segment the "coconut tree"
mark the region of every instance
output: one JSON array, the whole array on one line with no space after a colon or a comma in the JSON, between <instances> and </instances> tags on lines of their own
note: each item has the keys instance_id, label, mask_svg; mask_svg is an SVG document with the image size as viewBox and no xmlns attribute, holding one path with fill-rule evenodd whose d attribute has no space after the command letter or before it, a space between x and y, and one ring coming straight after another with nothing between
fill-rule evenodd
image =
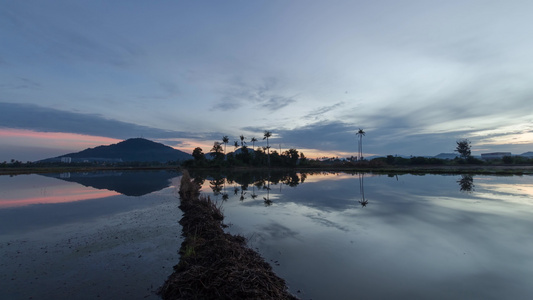
<instances>
[{"instance_id":1,"label":"coconut tree","mask_svg":"<svg viewBox=\"0 0 533 300\"><path fill-rule=\"evenodd\" d=\"M270 153L269 149L270 149L269 143L269 139L272 135L272 133L270 131L266 130L264 132L264 136L263 140L267 139L267 147L268 163L270 168Z\"/></svg>"},{"instance_id":2,"label":"coconut tree","mask_svg":"<svg viewBox=\"0 0 533 300\"><path fill-rule=\"evenodd\" d=\"M362 139L364 135L365 137L365 132L364 130L360 128L356 134L359 138L358 145L358 160L362 160L363 159L362 152L363 154Z\"/></svg>"},{"instance_id":3,"label":"coconut tree","mask_svg":"<svg viewBox=\"0 0 533 300\"><path fill-rule=\"evenodd\" d=\"M243 145L247 142L243 141L246 139L245 138L242 134L241 136L240 134L241 146L245 146Z\"/></svg>"},{"instance_id":4,"label":"coconut tree","mask_svg":"<svg viewBox=\"0 0 533 300\"><path fill-rule=\"evenodd\" d=\"M226 155L226 146L229 142L229 140L228 136L223 136L222 140L224 144L224 155Z\"/></svg>"},{"instance_id":5,"label":"coconut tree","mask_svg":"<svg viewBox=\"0 0 533 300\"><path fill-rule=\"evenodd\" d=\"M254 137L252 137L250 141L251 143L252 141L253 149L255 152L255 142L257 142L257 139Z\"/></svg>"},{"instance_id":6,"label":"coconut tree","mask_svg":"<svg viewBox=\"0 0 533 300\"><path fill-rule=\"evenodd\" d=\"M234 141L235 152L238 148L239 146L239 145L238 141Z\"/></svg>"}]
</instances>

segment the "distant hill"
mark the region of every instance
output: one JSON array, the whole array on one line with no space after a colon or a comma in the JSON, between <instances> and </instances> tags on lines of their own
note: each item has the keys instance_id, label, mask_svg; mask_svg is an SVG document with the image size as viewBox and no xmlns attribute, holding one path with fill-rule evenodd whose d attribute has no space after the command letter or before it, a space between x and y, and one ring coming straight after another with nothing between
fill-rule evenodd
<instances>
[{"instance_id":1,"label":"distant hill","mask_svg":"<svg viewBox=\"0 0 533 300\"><path fill-rule=\"evenodd\" d=\"M192 155L165 145L142 138L132 138L118 143L106 146L100 146L93 148L89 148L79 152L67 154L52 158L42 160L39 162L57 162L66 157L70 157L73 162L82 162L87 161L92 162L96 161L117 162L154 162L181 161L191 159Z\"/></svg>"},{"instance_id":2,"label":"distant hill","mask_svg":"<svg viewBox=\"0 0 533 300\"><path fill-rule=\"evenodd\" d=\"M454 159L458 156L460 155L456 153L441 153L433 157L440 159Z\"/></svg>"},{"instance_id":3,"label":"distant hill","mask_svg":"<svg viewBox=\"0 0 533 300\"><path fill-rule=\"evenodd\" d=\"M530 152L526 152L519 155L521 156L526 157L533 157L533 152L529 151Z\"/></svg>"}]
</instances>

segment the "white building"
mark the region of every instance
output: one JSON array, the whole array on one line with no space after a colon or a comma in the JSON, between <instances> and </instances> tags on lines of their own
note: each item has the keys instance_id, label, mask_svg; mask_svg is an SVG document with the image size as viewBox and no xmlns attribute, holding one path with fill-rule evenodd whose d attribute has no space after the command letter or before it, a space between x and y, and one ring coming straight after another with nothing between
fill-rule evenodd
<instances>
[{"instance_id":1,"label":"white building","mask_svg":"<svg viewBox=\"0 0 533 300\"><path fill-rule=\"evenodd\" d=\"M64 163L71 163L72 161L71 157L61 157L61 162Z\"/></svg>"},{"instance_id":2,"label":"white building","mask_svg":"<svg viewBox=\"0 0 533 300\"><path fill-rule=\"evenodd\" d=\"M495 152L493 153L489 153L481 154L481 158L485 160L500 159L501 159L505 156L509 156L513 155L509 152Z\"/></svg>"}]
</instances>

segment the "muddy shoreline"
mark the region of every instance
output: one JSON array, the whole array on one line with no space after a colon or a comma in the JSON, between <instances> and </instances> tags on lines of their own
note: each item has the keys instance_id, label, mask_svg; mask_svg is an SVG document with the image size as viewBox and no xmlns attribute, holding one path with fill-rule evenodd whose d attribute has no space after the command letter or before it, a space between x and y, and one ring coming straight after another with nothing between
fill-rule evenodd
<instances>
[{"instance_id":1,"label":"muddy shoreline","mask_svg":"<svg viewBox=\"0 0 533 300\"><path fill-rule=\"evenodd\" d=\"M164 299L299 299L289 293L285 281L274 273L270 265L257 253L246 246L245 237L232 235L224 232L223 216L219 208L209 198L199 194L199 186L192 181L187 172L184 172L180 189L180 207L184 214L180 222L182 226L184 240L180 249L180 261L159 291L160 296Z\"/></svg>"}]
</instances>

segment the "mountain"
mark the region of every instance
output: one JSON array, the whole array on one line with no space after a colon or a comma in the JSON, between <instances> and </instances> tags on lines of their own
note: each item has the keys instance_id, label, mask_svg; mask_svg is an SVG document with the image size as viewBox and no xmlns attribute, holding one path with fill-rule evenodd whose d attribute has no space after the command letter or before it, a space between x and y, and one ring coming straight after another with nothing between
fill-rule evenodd
<instances>
[{"instance_id":1,"label":"mountain","mask_svg":"<svg viewBox=\"0 0 533 300\"><path fill-rule=\"evenodd\" d=\"M529 158L533 157L533 152L529 151L530 152L526 152L519 155L525 157L531 157Z\"/></svg>"},{"instance_id":2,"label":"mountain","mask_svg":"<svg viewBox=\"0 0 533 300\"><path fill-rule=\"evenodd\" d=\"M454 159L458 156L460 155L456 153L441 153L433 157L440 159Z\"/></svg>"},{"instance_id":3,"label":"mountain","mask_svg":"<svg viewBox=\"0 0 533 300\"><path fill-rule=\"evenodd\" d=\"M62 158L70 158L72 162L96 161L117 162L156 162L181 161L193 158L190 154L184 152L162 144L141 138L132 138L118 143L106 146L100 146L93 148L89 148L79 152L66 154L58 157L42 160L39 162L57 162L62 160Z\"/></svg>"}]
</instances>

